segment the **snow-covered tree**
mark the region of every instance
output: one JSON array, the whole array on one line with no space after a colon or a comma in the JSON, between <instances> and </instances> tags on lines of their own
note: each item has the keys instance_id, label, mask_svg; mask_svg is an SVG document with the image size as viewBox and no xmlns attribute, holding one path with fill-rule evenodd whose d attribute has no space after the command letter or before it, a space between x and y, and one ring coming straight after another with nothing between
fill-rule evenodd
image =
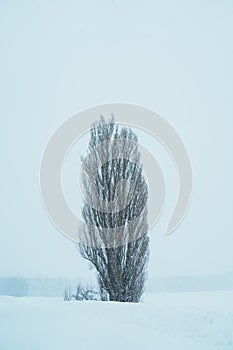
<instances>
[{"instance_id":1,"label":"snow-covered tree","mask_svg":"<svg viewBox=\"0 0 233 350\"><path fill-rule=\"evenodd\" d=\"M148 188L143 175L138 148L138 139L136 135L130 128L122 127L115 123L113 118L107 122L102 118L92 126L88 151L86 156L82 158L82 183L85 195L85 200L82 213L85 223L80 230L81 241L79 245L79 250L82 256L86 259L95 267L102 300L130 302L139 302L143 292L144 288L149 250L149 245L147 215L147 208Z\"/></svg>"}]
</instances>

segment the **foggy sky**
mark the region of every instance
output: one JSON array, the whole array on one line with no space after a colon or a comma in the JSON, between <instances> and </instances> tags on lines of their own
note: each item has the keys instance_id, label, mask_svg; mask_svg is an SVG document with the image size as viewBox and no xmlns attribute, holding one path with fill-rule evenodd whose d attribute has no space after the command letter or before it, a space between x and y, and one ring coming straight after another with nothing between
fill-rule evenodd
<instances>
[{"instance_id":1,"label":"foggy sky","mask_svg":"<svg viewBox=\"0 0 233 350\"><path fill-rule=\"evenodd\" d=\"M232 47L233 21L233 3L229 1L124 1L25 1L2 1L0 5L1 65L1 155L1 217L0 276L15 275L74 276L88 274L88 267L79 256L74 244L60 234L51 223L42 205L39 186L39 171L42 154L50 136L65 119L82 109L98 104L112 102L126 102L144 105L162 114L176 129L186 145L193 165L194 189L190 210L179 228L170 236L165 236L165 228L175 203L178 186L178 179L173 163L165 149L144 133L137 130L140 142L156 156L164 171L167 188L167 199L164 212L155 229L150 233L151 243L150 275L193 275L223 273L233 270L232 197L232 125L233 52ZM78 212L81 206L77 177L81 154L85 153L88 140L87 136L74 145L64 165L63 178L64 191L73 209Z\"/></svg>"}]
</instances>

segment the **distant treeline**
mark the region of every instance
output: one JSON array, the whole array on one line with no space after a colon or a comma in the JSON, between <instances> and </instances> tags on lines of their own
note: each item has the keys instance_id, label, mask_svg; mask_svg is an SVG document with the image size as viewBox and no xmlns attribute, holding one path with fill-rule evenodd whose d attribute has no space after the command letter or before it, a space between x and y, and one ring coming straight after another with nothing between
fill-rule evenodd
<instances>
[{"instance_id":1,"label":"distant treeline","mask_svg":"<svg viewBox=\"0 0 233 350\"><path fill-rule=\"evenodd\" d=\"M19 277L8 277L4 278L0 278L0 293L1 295L20 296L26 296L28 292L28 282L26 279Z\"/></svg>"},{"instance_id":2,"label":"distant treeline","mask_svg":"<svg viewBox=\"0 0 233 350\"><path fill-rule=\"evenodd\" d=\"M233 271L225 274L219 275L213 275L193 276L159 277L152 278L148 280L147 287L147 292L190 292L200 291L223 290L233 290Z\"/></svg>"},{"instance_id":3,"label":"distant treeline","mask_svg":"<svg viewBox=\"0 0 233 350\"><path fill-rule=\"evenodd\" d=\"M16 276L0 277L0 295L5 295L21 297L26 296L57 297L63 297L64 291L67 287L69 287L74 290L80 282L85 283L82 278L73 279L73 280L62 277L49 278L43 277L35 277L25 278ZM215 290L233 290L233 272L227 274L221 275L194 276L162 277L149 278L146 287L146 292L185 292Z\"/></svg>"},{"instance_id":4,"label":"distant treeline","mask_svg":"<svg viewBox=\"0 0 233 350\"><path fill-rule=\"evenodd\" d=\"M0 295L5 295L21 297L26 296L35 296L54 297L61 296L62 298L65 288L68 286L75 288L81 279L70 280L66 278L60 277L50 278L40 277L36 277L26 278L15 276L10 276L8 277L4 277L0 278Z\"/></svg>"}]
</instances>

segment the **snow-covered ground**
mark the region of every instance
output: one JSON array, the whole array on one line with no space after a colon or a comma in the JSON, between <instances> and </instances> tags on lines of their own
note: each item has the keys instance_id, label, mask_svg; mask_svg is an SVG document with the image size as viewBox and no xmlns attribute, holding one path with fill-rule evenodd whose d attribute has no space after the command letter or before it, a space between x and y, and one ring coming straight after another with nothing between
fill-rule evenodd
<instances>
[{"instance_id":1,"label":"snow-covered ground","mask_svg":"<svg viewBox=\"0 0 233 350\"><path fill-rule=\"evenodd\" d=\"M30 298L0 297L0 350L106 350L153 350L233 350L233 291L217 291L215 292L174 293L162 293L146 294L143 303L134 304L107 302L79 301L65 302L60 298Z\"/></svg>"}]
</instances>

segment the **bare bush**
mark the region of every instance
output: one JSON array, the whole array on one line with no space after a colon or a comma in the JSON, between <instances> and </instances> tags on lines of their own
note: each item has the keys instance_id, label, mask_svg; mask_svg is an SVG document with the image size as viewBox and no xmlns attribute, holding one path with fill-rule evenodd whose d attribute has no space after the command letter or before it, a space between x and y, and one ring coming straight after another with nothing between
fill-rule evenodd
<instances>
[{"instance_id":1,"label":"bare bush","mask_svg":"<svg viewBox=\"0 0 233 350\"><path fill-rule=\"evenodd\" d=\"M64 301L76 300L80 301L85 300L101 300L99 292L95 290L93 286L89 285L85 285L85 286L80 283L79 282L73 294L71 287L69 286L65 288L64 295Z\"/></svg>"},{"instance_id":2,"label":"bare bush","mask_svg":"<svg viewBox=\"0 0 233 350\"><path fill-rule=\"evenodd\" d=\"M72 290L70 286L69 286L65 288L63 296L64 297L64 301L68 301L72 300Z\"/></svg>"}]
</instances>

